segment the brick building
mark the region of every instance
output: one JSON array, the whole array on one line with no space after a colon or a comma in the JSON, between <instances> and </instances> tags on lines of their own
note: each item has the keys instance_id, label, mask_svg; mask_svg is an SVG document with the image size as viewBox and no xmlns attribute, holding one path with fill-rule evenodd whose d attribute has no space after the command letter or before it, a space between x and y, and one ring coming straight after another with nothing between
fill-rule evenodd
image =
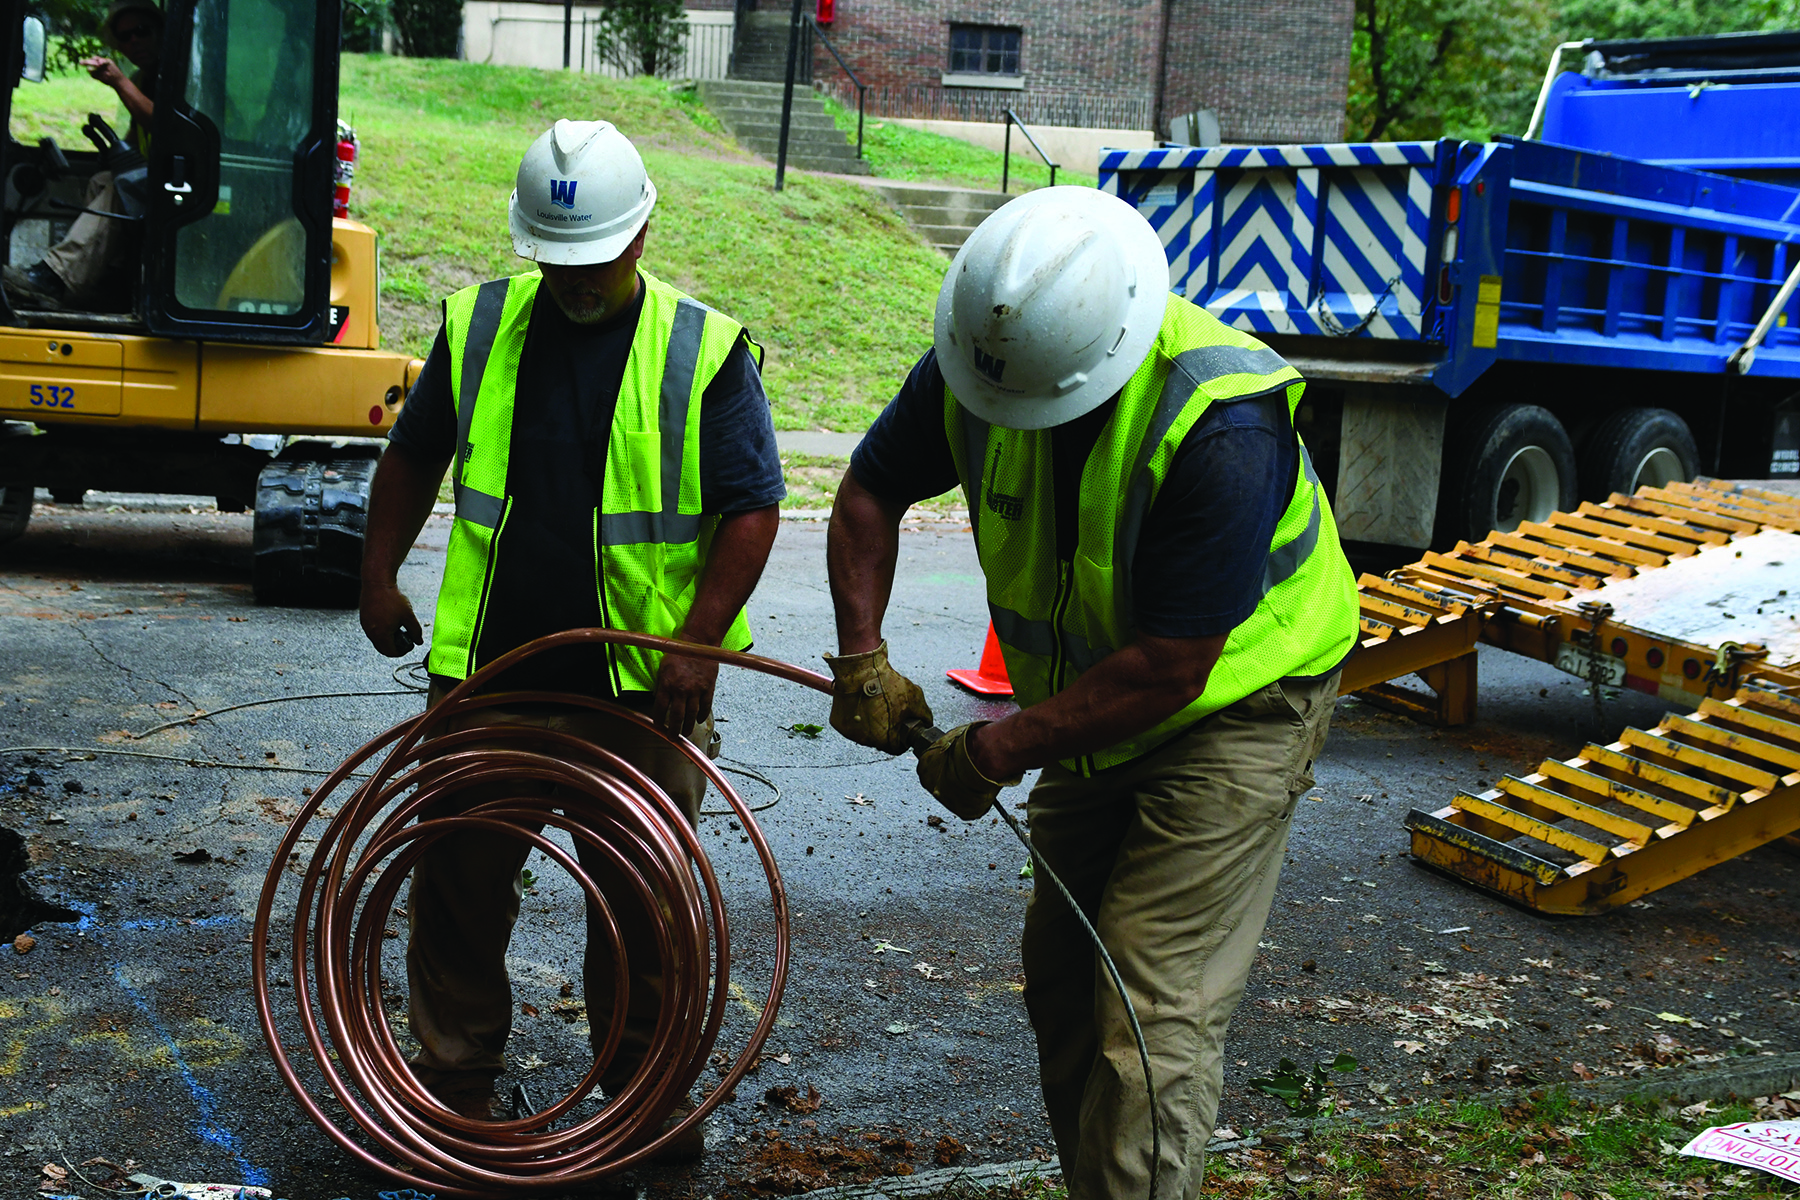
<instances>
[{"instance_id":1,"label":"brick building","mask_svg":"<svg viewBox=\"0 0 1800 1200\"><path fill-rule=\"evenodd\" d=\"M1024 119L1047 124L1166 130L1171 117L1200 108L1216 110L1227 142L1333 141L1342 138L1354 0L923 0L837 0L827 35L870 87L870 108L887 115L992 121L1010 106ZM820 47L814 54L814 78L833 91L854 98L832 58ZM781 0L763 0L763 8L776 8Z\"/></svg>"}]
</instances>

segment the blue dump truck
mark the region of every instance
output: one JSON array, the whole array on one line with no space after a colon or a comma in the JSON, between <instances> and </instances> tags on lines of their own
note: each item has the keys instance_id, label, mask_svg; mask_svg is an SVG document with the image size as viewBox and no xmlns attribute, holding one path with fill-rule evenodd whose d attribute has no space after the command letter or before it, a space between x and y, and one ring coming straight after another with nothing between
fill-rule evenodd
<instances>
[{"instance_id":1,"label":"blue dump truck","mask_svg":"<svg viewBox=\"0 0 1800 1200\"><path fill-rule=\"evenodd\" d=\"M1168 253L1171 289L1277 348L1311 381L1298 420L1347 538L1402 547L1446 546L1618 493L1704 474L1751 478L1800 476L1800 33L1565 44L1553 60L1525 139L1106 150L1098 185L1131 203L1160 231Z\"/></svg>"}]
</instances>

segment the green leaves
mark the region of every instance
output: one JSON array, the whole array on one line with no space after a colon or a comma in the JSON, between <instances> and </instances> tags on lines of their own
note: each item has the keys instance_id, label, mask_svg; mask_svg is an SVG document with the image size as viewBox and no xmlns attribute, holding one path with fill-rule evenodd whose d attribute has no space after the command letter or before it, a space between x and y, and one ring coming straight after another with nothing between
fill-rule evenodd
<instances>
[{"instance_id":1,"label":"green leaves","mask_svg":"<svg viewBox=\"0 0 1800 1200\"><path fill-rule=\"evenodd\" d=\"M1522 0L1356 0L1347 108L1347 137L1351 140L1431 139L1446 136L1486 141L1499 134L1523 134L1554 47L1564 41L1685 36L1723 32L1785 29L1800 24L1800 0ZM1565 69L1579 69L1578 56L1565 56Z\"/></svg>"},{"instance_id":2,"label":"green leaves","mask_svg":"<svg viewBox=\"0 0 1800 1200\"><path fill-rule=\"evenodd\" d=\"M1350 1054L1341 1052L1329 1064L1315 1062L1308 1073L1303 1074L1293 1060L1283 1057L1272 1073L1249 1081L1247 1087L1278 1099L1297 1117L1311 1117L1319 1115L1325 1109L1328 1089L1332 1087L1329 1072L1351 1072L1358 1068L1359 1062Z\"/></svg>"},{"instance_id":3,"label":"green leaves","mask_svg":"<svg viewBox=\"0 0 1800 1200\"><path fill-rule=\"evenodd\" d=\"M595 49L603 60L633 75L666 76L682 63L687 24L683 0L603 0Z\"/></svg>"},{"instance_id":4,"label":"green leaves","mask_svg":"<svg viewBox=\"0 0 1800 1200\"><path fill-rule=\"evenodd\" d=\"M796 723L789 726L780 727L792 736L797 735L811 739L815 739L823 732L824 726L818 724Z\"/></svg>"}]
</instances>

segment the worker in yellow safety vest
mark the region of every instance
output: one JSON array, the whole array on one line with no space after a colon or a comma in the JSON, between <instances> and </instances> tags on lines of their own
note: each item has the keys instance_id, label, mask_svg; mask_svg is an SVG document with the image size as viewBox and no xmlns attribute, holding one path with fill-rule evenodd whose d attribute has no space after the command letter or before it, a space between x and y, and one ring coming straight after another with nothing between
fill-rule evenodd
<instances>
[{"instance_id":1,"label":"worker in yellow safety vest","mask_svg":"<svg viewBox=\"0 0 1800 1200\"><path fill-rule=\"evenodd\" d=\"M1027 803L1032 839L1096 927L1122 974L1149 1046L1160 1130L1159 1198L1196 1196L1222 1085L1222 1046L1270 908L1295 802L1310 786L1358 619L1356 591L1324 493L1293 424L1304 381L1277 353L1167 290L1167 265L1158 236L1129 204L1093 189L1054 186L1015 199L986 218L954 259L937 298L934 344L861 442L836 496L827 548L839 646L832 725L851 740L897 754L932 713L920 688L890 666L881 624L893 581L901 518L909 503L963 486L993 622L1020 709L1006 718L961 725L919 755L920 780L951 812L972 821L1028 770L1043 769ZM1151 1174L1151 1102L1125 1012L1074 913L1041 878L1027 906L1022 956L1047 1112L1073 1200L1143 1196Z\"/></svg>"},{"instance_id":2,"label":"worker in yellow safety vest","mask_svg":"<svg viewBox=\"0 0 1800 1200\"><path fill-rule=\"evenodd\" d=\"M463 289L445 300L443 325L374 477L362 570L361 624L376 650L398 657L423 641L423 629L397 579L450 467L454 509L429 650L430 704L475 671L534 638L574 628L607 627L742 649L751 643L743 607L767 562L785 490L756 348L740 325L640 268L657 193L633 144L607 122L560 120L524 153L509 211L514 250L537 269ZM415 870L408 899L410 1030L422 1047L412 1065L425 1086L457 1112L487 1118L514 1013L504 954L518 915L527 844L476 832L433 841ZM588 645L537 656L501 673L490 690L576 692L637 710L717 756L711 711L717 665L625 647ZM661 953L632 886L599 854L580 844L582 865L602 887L622 930L630 980L625 1037L599 1082L609 1096L623 1092L646 1063L662 995ZM528 723L577 734L604 746L647 773L696 821L706 782L701 770L659 737L587 708L517 705L482 710L482 721ZM603 1039L610 1024L614 971L605 937L590 936L583 972L590 1027ZM697 1154L703 1131L697 1123L683 1147Z\"/></svg>"}]
</instances>

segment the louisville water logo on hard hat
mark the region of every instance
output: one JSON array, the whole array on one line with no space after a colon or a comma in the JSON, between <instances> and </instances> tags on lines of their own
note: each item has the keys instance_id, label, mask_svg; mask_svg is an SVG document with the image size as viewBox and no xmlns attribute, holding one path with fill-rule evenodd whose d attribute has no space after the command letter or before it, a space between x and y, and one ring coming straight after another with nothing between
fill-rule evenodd
<instances>
[{"instance_id":1,"label":"louisville water logo on hard hat","mask_svg":"<svg viewBox=\"0 0 1800 1200\"><path fill-rule=\"evenodd\" d=\"M997 359L977 346L972 348L975 369L995 382L1001 382L1006 365L1006 361Z\"/></svg>"},{"instance_id":2,"label":"louisville water logo on hard hat","mask_svg":"<svg viewBox=\"0 0 1800 1200\"><path fill-rule=\"evenodd\" d=\"M570 210L574 208L578 180L566 180L552 179L550 182L551 204Z\"/></svg>"}]
</instances>

